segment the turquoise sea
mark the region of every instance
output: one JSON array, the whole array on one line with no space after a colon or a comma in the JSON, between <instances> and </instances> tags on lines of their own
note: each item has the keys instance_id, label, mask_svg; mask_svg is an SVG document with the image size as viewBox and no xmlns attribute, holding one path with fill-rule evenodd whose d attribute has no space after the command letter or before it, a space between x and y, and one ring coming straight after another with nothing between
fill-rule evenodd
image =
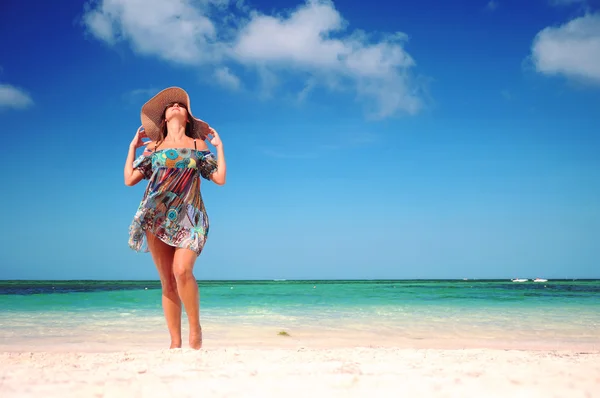
<instances>
[{"instance_id":1,"label":"turquoise sea","mask_svg":"<svg viewBox=\"0 0 600 398\"><path fill-rule=\"evenodd\" d=\"M526 342L531 345L557 348L571 346L600 347L600 280L552 280L540 283L515 283L508 280L436 280L294 281L278 280L274 281L199 281L201 296L201 319L206 339L212 338L223 343L237 331L258 336L276 335L275 331L286 330L291 335L314 336L367 336L374 345L380 341L410 343L428 341ZM168 337L162 313L159 281L0 281L0 345L14 349L36 345L100 343L107 345L132 342L142 346L144 339L155 343Z\"/></svg>"}]
</instances>

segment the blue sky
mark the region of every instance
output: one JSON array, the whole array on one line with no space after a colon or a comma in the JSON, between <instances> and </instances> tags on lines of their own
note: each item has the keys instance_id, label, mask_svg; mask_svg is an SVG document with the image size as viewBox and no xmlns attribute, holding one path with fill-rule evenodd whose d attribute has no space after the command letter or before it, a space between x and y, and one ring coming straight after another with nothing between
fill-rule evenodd
<instances>
[{"instance_id":1,"label":"blue sky","mask_svg":"<svg viewBox=\"0 0 600 398\"><path fill-rule=\"evenodd\" d=\"M211 222L210 237L194 271L199 279L424 278L600 277L600 8L597 2L572 0L492 1L337 1L121 0L42 2L32 7L26 2L2 1L0 18L0 115L8 165L1 202L5 226L0 254L0 279L157 279L150 254L135 253L127 246L128 228L145 186L125 187L122 172L128 146L140 122L140 106L165 86L182 86L191 94L193 114L209 122L222 136L228 163L228 181L223 188L203 181L202 190Z\"/></svg>"}]
</instances>

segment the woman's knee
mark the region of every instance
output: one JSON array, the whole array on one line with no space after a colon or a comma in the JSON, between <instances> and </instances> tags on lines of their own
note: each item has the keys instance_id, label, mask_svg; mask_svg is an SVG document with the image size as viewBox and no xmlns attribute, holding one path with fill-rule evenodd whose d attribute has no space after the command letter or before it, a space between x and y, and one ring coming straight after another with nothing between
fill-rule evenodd
<instances>
[{"instance_id":1,"label":"woman's knee","mask_svg":"<svg viewBox=\"0 0 600 398\"><path fill-rule=\"evenodd\" d=\"M178 283L184 283L190 280L194 280L193 272L191 268L191 267L186 266L183 264L174 263L173 266L173 273L174 277Z\"/></svg>"},{"instance_id":2,"label":"woman's knee","mask_svg":"<svg viewBox=\"0 0 600 398\"><path fill-rule=\"evenodd\" d=\"M171 274L172 275L167 275L161 276L161 283L163 294L167 295L178 292L177 291L177 282L175 276Z\"/></svg>"}]
</instances>

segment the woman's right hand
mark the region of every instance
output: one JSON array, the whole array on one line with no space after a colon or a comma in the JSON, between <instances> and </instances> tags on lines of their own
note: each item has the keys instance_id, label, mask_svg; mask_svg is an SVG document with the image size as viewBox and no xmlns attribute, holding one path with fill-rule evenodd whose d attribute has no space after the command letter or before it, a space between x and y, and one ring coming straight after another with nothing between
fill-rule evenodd
<instances>
[{"instance_id":1,"label":"woman's right hand","mask_svg":"<svg viewBox=\"0 0 600 398\"><path fill-rule=\"evenodd\" d=\"M130 145L131 146L135 149L140 148L138 147L144 146L151 142L152 141L142 141L142 138L147 138L145 131L143 126L140 126L137 131Z\"/></svg>"}]
</instances>

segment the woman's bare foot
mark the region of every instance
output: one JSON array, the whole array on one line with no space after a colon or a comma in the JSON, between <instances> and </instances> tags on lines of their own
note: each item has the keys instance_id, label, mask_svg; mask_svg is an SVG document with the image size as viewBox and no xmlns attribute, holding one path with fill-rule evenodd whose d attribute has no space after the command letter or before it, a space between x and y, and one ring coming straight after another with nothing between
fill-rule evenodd
<instances>
[{"instance_id":1,"label":"woman's bare foot","mask_svg":"<svg viewBox=\"0 0 600 398\"><path fill-rule=\"evenodd\" d=\"M202 346L202 329L200 328L199 327L198 331L190 331L189 340L190 347L197 350L201 348Z\"/></svg>"}]
</instances>

